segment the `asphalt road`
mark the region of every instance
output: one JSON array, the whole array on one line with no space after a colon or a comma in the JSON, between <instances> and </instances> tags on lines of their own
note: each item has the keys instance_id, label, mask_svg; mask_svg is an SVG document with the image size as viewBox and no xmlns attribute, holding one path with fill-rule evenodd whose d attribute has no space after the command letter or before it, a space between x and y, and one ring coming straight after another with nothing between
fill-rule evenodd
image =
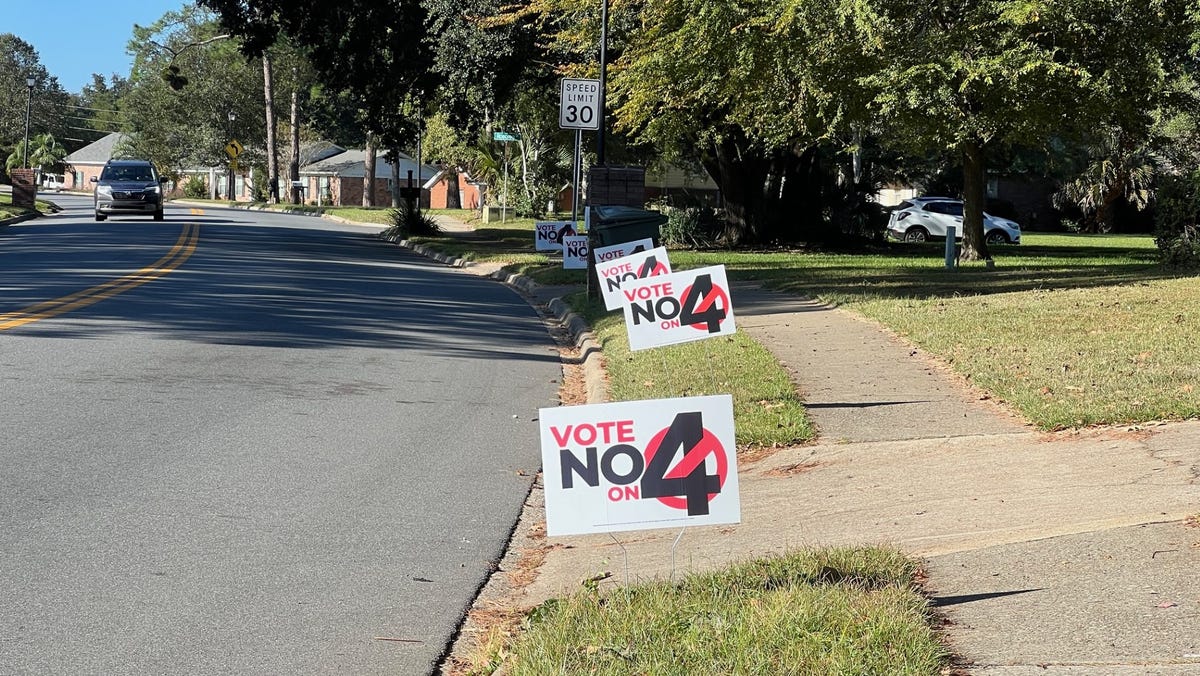
<instances>
[{"instance_id":1,"label":"asphalt road","mask_svg":"<svg viewBox=\"0 0 1200 676\"><path fill-rule=\"evenodd\" d=\"M170 207L162 224L143 217L91 221L90 199L62 196L67 213L0 229L0 608L0 674L416 674L430 671L504 545L539 463L535 409L553 404L560 370L550 338L530 307L508 288L410 255L358 228L305 217Z\"/></svg>"}]
</instances>

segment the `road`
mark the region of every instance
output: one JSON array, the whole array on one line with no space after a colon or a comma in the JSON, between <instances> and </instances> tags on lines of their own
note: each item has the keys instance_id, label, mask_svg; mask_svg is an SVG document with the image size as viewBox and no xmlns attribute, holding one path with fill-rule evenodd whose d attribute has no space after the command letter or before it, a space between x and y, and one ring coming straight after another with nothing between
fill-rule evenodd
<instances>
[{"instance_id":1,"label":"road","mask_svg":"<svg viewBox=\"0 0 1200 676\"><path fill-rule=\"evenodd\" d=\"M560 366L550 338L529 304L500 284L438 265L372 238L365 229L298 216L168 207L166 222L131 217L92 222L89 199L62 195L67 212L0 231L0 493L0 674L414 674L430 672L503 547L539 465L535 409L554 403Z\"/></svg>"}]
</instances>

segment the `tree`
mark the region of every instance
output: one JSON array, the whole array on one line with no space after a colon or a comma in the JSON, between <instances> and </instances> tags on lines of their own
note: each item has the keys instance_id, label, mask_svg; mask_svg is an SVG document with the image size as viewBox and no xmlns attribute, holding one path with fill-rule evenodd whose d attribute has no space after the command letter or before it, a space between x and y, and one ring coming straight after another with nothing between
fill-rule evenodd
<instances>
[{"instance_id":1,"label":"tree","mask_svg":"<svg viewBox=\"0 0 1200 676\"><path fill-rule=\"evenodd\" d=\"M1052 199L1058 209L1078 207L1084 216L1083 231L1091 233L1114 231L1114 210L1119 200L1124 199L1139 210L1147 208L1153 197L1153 184L1156 172L1156 165L1148 144L1137 142L1116 129L1102 131L1088 148L1089 160L1084 168L1072 179L1064 183Z\"/></svg>"},{"instance_id":2,"label":"tree","mask_svg":"<svg viewBox=\"0 0 1200 676\"><path fill-rule=\"evenodd\" d=\"M874 94L867 108L884 120L889 137L910 150L942 148L962 156L965 210L963 256L968 259L989 258L982 221L988 153L1015 143L1038 144L1057 136L1081 136L1098 127L1113 127L1131 139L1146 139L1154 110L1175 105L1171 89L1173 66L1186 58L1186 40L1194 25L1186 0L1139 0L1118 3L1095 0L974 0L952 3L923 0L843 1L844 11L855 19L853 39L865 46L865 68L856 71L857 80Z\"/></svg>"},{"instance_id":3,"label":"tree","mask_svg":"<svg viewBox=\"0 0 1200 676\"><path fill-rule=\"evenodd\" d=\"M129 79L115 73L106 79L103 75L93 73L91 84L84 85L79 94L73 96L68 119L72 122L71 127L72 134L67 138L81 146L94 141L109 133L120 131L124 128L124 115L120 108L120 100L130 92L131 86Z\"/></svg>"},{"instance_id":4,"label":"tree","mask_svg":"<svg viewBox=\"0 0 1200 676\"><path fill-rule=\"evenodd\" d=\"M1 33L0 38L0 147L14 149L24 141L26 110L30 106L30 135L47 132L61 138L67 130L67 120L62 112L69 99L56 80L41 63L37 52L30 44L10 33ZM28 77L34 78L34 86L31 92L27 85Z\"/></svg>"},{"instance_id":5,"label":"tree","mask_svg":"<svg viewBox=\"0 0 1200 676\"><path fill-rule=\"evenodd\" d=\"M260 158L265 136L265 125L262 113L263 70L259 62L249 62L239 53L237 41L224 38L214 14L186 5L180 12L169 12L149 27L135 26L128 49L134 57L130 93L120 101L125 114L125 129L130 135L126 153L151 160L164 169L185 166L223 166L228 160L223 149L233 135L241 142L248 152L239 161L251 161ZM172 66L178 68L180 76L187 78L187 84L177 89L162 74Z\"/></svg>"},{"instance_id":6,"label":"tree","mask_svg":"<svg viewBox=\"0 0 1200 676\"><path fill-rule=\"evenodd\" d=\"M498 110L519 91L533 64L542 62L538 33L530 22L514 20L497 22L503 5L496 0L425 0L432 51L431 72L436 82L436 107L444 114L444 119L465 137L472 137L496 119Z\"/></svg>"},{"instance_id":7,"label":"tree","mask_svg":"<svg viewBox=\"0 0 1200 676\"><path fill-rule=\"evenodd\" d=\"M29 143L29 166L38 170L39 172L60 167L62 160L67 156L68 152L50 133L45 133L31 136ZM24 143L18 145L14 152L6 159L6 170L11 171L24 165Z\"/></svg>"},{"instance_id":8,"label":"tree","mask_svg":"<svg viewBox=\"0 0 1200 676\"><path fill-rule=\"evenodd\" d=\"M332 99L350 103L350 108L356 111L370 151L375 139L385 148L398 148L415 134L417 120L407 119L400 113L406 97L416 92L431 91L428 77L431 56L425 37L426 14L420 0L343 0L336 2L321 0L201 0L202 4L217 12L225 29L242 38L242 52L248 56L257 57L284 36L306 51L321 83ZM373 190L364 190L364 201L372 201Z\"/></svg>"},{"instance_id":9,"label":"tree","mask_svg":"<svg viewBox=\"0 0 1200 676\"><path fill-rule=\"evenodd\" d=\"M434 163L442 167L447 173L445 180L448 186L447 195L447 208L456 209L461 207L459 192L460 184L460 173L467 170L474 154L457 130L452 127L448 121L446 113L437 113L428 120L423 138L424 154L428 162Z\"/></svg>"},{"instance_id":10,"label":"tree","mask_svg":"<svg viewBox=\"0 0 1200 676\"><path fill-rule=\"evenodd\" d=\"M726 214L726 243L839 237L842 226L831 217L796 219L795 213L832 214L827 205L844 204L847 193L863 199L864 191L852 181L866 174L850 169L852 148L860 145L865 133L853 125L867 116L859 112L864 94L847 84L844 69L862 61L861 46L842 38L844 19L833 3L726 0L675 0L651 3L622 3L611 15L609 97L617 132L627 134L637 143L653 149L660 161L689 165L699 162L720 186ZM541 16L547 31L555 31L556 56L574 55L565 70L587 74L599 33L595 4L581 0L531 0L519 12Z\"/></svg>"}]
</instances>

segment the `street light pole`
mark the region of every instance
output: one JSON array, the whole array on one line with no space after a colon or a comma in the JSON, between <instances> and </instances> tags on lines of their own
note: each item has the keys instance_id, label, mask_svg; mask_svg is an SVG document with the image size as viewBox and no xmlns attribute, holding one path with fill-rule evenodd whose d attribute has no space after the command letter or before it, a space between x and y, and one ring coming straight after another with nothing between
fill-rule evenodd
<instances>
[{"instance_id":1,"label":"street light pole","mask_svg":"<svg viewBox=\"0 0 1200 676\"><path fill-rule=\"evenodd\" d=\"M601 12L601 23L599 65L599 108L598 113L600 120L597 136L597 166L605 166L606 144L606 85L607 51L608 14L609 4L608 0L603 0Z\"/></svg>"},{"instance_id":2,"label":"street light pole","mask_svg":"<svg viewBox=\"0 0 1200 676\"><path fill-rule=\"evenodd\" d=\"M236 160L231 158L227 175L227 198L231 201L236 201L234 194L234 185L235 187L233 164ZM230 110L228 114L227 138L231 141L233 139L232 132L233 123L236 119L236 115L234 111Z\"/></svg>"},{"instance_id":3,"label":"street light pole","mask_svg":"<svg viewBox=\"0 0 1200 676\"><path fill-rule=\"evenodd\" d=\"M27 97L27 107L25 119L24 148L24 168L28 169L30 167L29 160L29 141L30 119L32 92L36 81L32 75L26 78L28 94Z\"/></svg>"}]
</instances>

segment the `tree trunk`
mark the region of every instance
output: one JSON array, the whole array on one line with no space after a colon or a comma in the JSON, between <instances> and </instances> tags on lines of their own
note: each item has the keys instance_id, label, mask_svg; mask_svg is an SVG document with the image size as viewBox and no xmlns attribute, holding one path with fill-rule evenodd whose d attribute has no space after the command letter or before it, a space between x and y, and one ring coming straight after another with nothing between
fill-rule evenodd
<instances>
[{"instance_id":1,"label":"tree trunk","mask_svg":"<svg viewBox=\"0 0 1200 676\"><path fill-rule=\"evenodd\" d=\"M294 184L300 180L300 147L298 91L294 88L291 97L290 122L291 126L291 154L289 168L290 190L292 204L301 204L301 189Z\"/></svg>"},{"instance_id":2,"label":"tree trunk","mask_svg":"<svg viewBox=\"0 0 1200 676\"><path fill-rule=\"evenodd\" d=\"M264 94L266 125L267 162L269 191L268 202L276 205L279 201L279 172L276 116L273 102L274 98L271 60L268 54L264 53L262 58L264 79Z\"/></svg>"},{"instance_id":3,"label":"tree trunk","mask_svg":"<svg viewBox=\"0 0 1200 676\"><path fill-rule=\"evenodd\" d=\"M444 179L447 187L446 209L462 209L459 179L459 174L455 165L449 165L446 169L446 175Z\"/></svg>"},{"instance_id":4,"label":"tree trunk","mask_svg":"<svg viewBox=\"0 0 1200 676\"><path fill-rule=\"evenodd\" d=\"M366 137L364 167L362 207L375 207L375 196L374 192L376 165L376 156L377 152L376 139L372 133L367 132Z\"/></svg>"},{"instance_id":5,"label":"tree trunk","mask_svg":"<svg viewBox=\"0 0 1200 676\"><path fill-rule=\"evenodd\" d=\"M702 155L701 162L720 189L726 212L726 225L723 236L727 244L736 245L745 242L756 242L761 240L765 224L764 192L767 188L771 165L770 160L746 143L739 145L732 132Z\"/></svg>"},{"instance_id":6,"label":"tree trunk","mask_svg":"<svg viewBox=\"0 0 1200 676\"><path fill-rule=\"evenodd\" d=\"M983 222L983 214L986 195L986 184L985 173L986 169L985 150L982 143L973 139L962 144L964 183L964 214L962 224L963 231L962 252L961 257L965 260L992 260L986 243Z\"/></svg>"}]
</instances>

